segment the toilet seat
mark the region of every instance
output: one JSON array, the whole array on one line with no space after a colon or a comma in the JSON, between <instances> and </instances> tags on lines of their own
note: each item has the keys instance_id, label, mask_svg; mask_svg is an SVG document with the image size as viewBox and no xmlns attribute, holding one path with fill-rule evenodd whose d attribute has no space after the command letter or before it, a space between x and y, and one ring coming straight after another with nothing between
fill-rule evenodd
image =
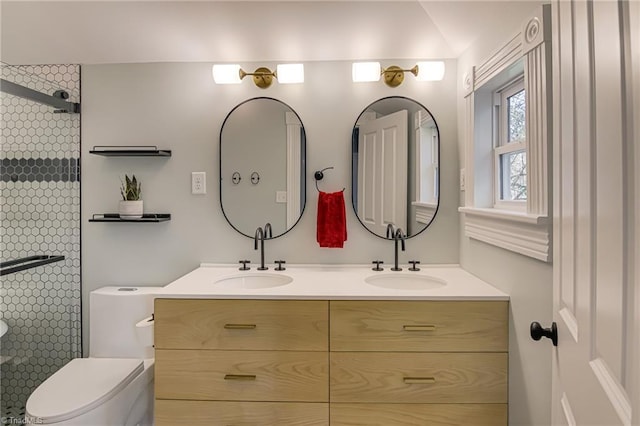
<instances>
[{"instance_id":1,"label":"toilet seat","mask_svg":"<svg viewBox=\"0 0 640 426\"><path fill-rule=\"evenodd\" d=\"M51 376L36 389L27 401L26 408L27 415L44 423L52 423L64 421L81 415L104 403L124 388L136 377L144 371L143 361L139 359L93 358L76 358L67 364Z\"/></svg>"}]
</instances>

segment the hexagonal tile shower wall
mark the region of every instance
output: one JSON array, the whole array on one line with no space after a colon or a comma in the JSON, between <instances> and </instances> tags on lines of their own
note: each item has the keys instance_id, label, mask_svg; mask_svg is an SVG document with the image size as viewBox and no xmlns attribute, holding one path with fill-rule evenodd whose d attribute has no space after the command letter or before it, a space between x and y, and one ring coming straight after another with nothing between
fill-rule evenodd
<instances>
[{"instance_id":1,"label":"hexagonal tile shower wall","mask_svg":"<svg viewBox=\"0 0 640 426\"><path fill-rule=\"evenodd\" d=\"M80 178L79 162L80 142L80 114L54 112L54 108L3 92L1 96L0 201L0 236L2 261L37 255L65 255L65 260L2 276L0 317L8 326L8 331L0 340L0 368L2 384L0 398L1 417L15 422L24 415L24 406L29 395L40 383L73 358L81 355L80 278ZM2 65L2 79L51 95L60 88L70 95L68 101L79 102L80 67L76 65L9 66Z\"/></svg>"}]
</instances>

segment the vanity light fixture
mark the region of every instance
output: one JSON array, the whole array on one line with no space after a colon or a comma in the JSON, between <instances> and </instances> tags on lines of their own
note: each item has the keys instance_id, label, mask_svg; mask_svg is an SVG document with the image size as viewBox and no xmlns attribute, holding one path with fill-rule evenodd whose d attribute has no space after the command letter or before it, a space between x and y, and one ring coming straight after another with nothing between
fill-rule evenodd
<instances>
[{"instance_id":1,"label":"vanity light fixture","mask_svg":"<svg viewBox=\"0 0 640 426\"><path fill-rule=\"evenodd\" d=\"M391 87L398 87L404 80L404 73L409 72L416 76L417 81L431 81L442 80L444 76L444 62L440 61L424 61L418 63L410 69L402 69L401 67L393 65L383 69L378 62L365 62L353 63L352 68L352 80L355 82L363 82L376 81L380 80L380 76L383 76L384 82Z\"/></svg>"},{"instance_id":2,"label":"vanity light fixture","mask_svg":"<svg viewBox=\"0 0 640 426\"><path fill-rule=\"evenodd\" d=\"M381 74L381 68L379 62L356 62L352 64L352 78L353 82L364 82L379 81Z\"/></svg>"},{"instance_id":3,"label":"vanity light fixture","mask_svg":"<svg viewBox=\"0 0 640 426\"><path fill-rule=\"evenodd\" d=\"M300 83L304 82L304 68L303 64L279 64L276 71L272 71L268 68L264 67L259 67L252 73L246 72L237 64L215 64L212 68L213 77L216 84L239 84L247 76L252 76L253 81L256 86L264 89L269 87L275 78L282 84Z\"/></svg>"},{"instance_id":4,"label":"vanity light fixture","mask_svg":"<svg viewBox=\"0 0 640 426\"><path fill-rule=\"evenodd\" d=\"M304 66L301 62L296 64L278 64L276 73L277 75L278 82L282 84L287 84L304 83Z\"/></svg>"},{"instance_id":5,"label":"vanity light fixture","mask_svg":"<svg viewBox=\"0 0 640 426\"><path fill-rule=\"evenodd\" d=\"M391 87L396 87L400 85L404 80L404 72L411 72L414 76L418 76L419 70L418 64L410 69L403 69L397 66L393 65L382 70L382 74L384 77L384 83Z\"/></svg>"},{"instance_id":6,"label":"vanity light fixture","mask_svg":"<svg viewBox=\"0 0 640 426\"><path fill-rule=\"evenodd\" d=\"M245 78L244 77L249 75L252 76L253 81L256 86L263 89L268 88L272 83L274 78L276 78L276 73L265 67L259 67L252 73L248 73L241 69L239 71L239 76L241 80Z\"/></svg>"},{"instance_id":7,"label":"vanity light fixture","mask_svg":"<svg viewBox=\"0 0 640 426\"><path fill-rule=\"evenodd\" d=\"M213 78L216 84L237 84L241 83L240 71L241 71L240 65L234 64L215 64L212 68L212 72Z\"/></svg>"},{"instance_id":8,"label":"vanity light fixture","mask_svg":"<svg viewBox=\"0 0 640 426\"><path fill-rule=\"evenodd\" d=\"M419 68L419 72L416 78L419 81L439 81L444 78L445 70L445 65L443 61L425 61L421 62L418 62L416 66Z\"/></svg>"}]
</instances>

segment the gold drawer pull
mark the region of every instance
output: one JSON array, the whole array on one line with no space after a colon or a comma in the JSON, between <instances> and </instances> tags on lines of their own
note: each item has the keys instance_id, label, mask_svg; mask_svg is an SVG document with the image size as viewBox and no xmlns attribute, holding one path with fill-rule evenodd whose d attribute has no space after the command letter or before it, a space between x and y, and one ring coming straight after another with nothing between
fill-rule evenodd
<instances>
[{"instance_id":1,"label":"gold drawer pull","mask_svg":"<svg viewBox=\"0 0 640 426\"><path fill-rule=\"evenodd\" d=\"M226 329L254 329L257 327L256 324L225 324L224 327Z\"/></svg>"},{"instance_id":2,"label":"gold drawer pull","mask_svg":"<svg viewBox=\"0 0 640 426\"><path fill-rule=\"evenodd\" d=\"M228 380L247 381L251 381L256 380L256 375L252 375L232 374L227 374L224 376L224 380Z\"/></svg>"},{"instance_id":3,"label":"gold drawer pull","mask_svg":"<svg viewBox=\"0 0 640 426\"><path fill-rule=\"evenodd\" d=\"M404 377L403 380L405 384L432 384L436 382L436 381L435 377Z\"/></svg>"},{"instance_id":4,"label":"gold drawer pull","mask_svg":"<svg viewBox=\"0 0 640 426\"><path fill-rule=\"evenodd\" d=\"M436 329L436 325L404 325L403 328L404 331L435 331Z\"/></svg>"}]
</instances>

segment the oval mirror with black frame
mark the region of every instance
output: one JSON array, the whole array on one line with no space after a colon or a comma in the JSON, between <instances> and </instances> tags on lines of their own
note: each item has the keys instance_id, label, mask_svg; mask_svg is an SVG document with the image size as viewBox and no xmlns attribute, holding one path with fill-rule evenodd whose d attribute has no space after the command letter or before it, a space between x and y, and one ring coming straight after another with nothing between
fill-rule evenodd
<instances>
[{"instance_id":1,"label":"oval mirror with black frame","mask_svg":"<svg viewBox=\"0 0 640 426\"><path fill-rule=\"evenodd\" d=\"M225 218L234 229L245 236L253 238L258 227L263 227L267 223L271 224L273 238L283 235L296 225L304 211L306 196L306 139L304 127L297 113L284 102L269 97L258 97L244 101L232 109L224 120L220 133L220 203Z\"/></svg>"},{"instance_id":2,"label":"oval mirror with black frame","mask_svg":"<svg viewBox=\"0 0 640 426\"><path fill-rule=\"evenodd\" d=\"M433 115L420 103L407 97L389 96L378 100L367 106L357 118L352 134L352 204L357 217L365 228L379 237L386 238L388 225L393 225L394 229L401 228L407 238L415 236L427 228L437 213L439 198L439 130Z\"/></svg>"}]
</instances>

